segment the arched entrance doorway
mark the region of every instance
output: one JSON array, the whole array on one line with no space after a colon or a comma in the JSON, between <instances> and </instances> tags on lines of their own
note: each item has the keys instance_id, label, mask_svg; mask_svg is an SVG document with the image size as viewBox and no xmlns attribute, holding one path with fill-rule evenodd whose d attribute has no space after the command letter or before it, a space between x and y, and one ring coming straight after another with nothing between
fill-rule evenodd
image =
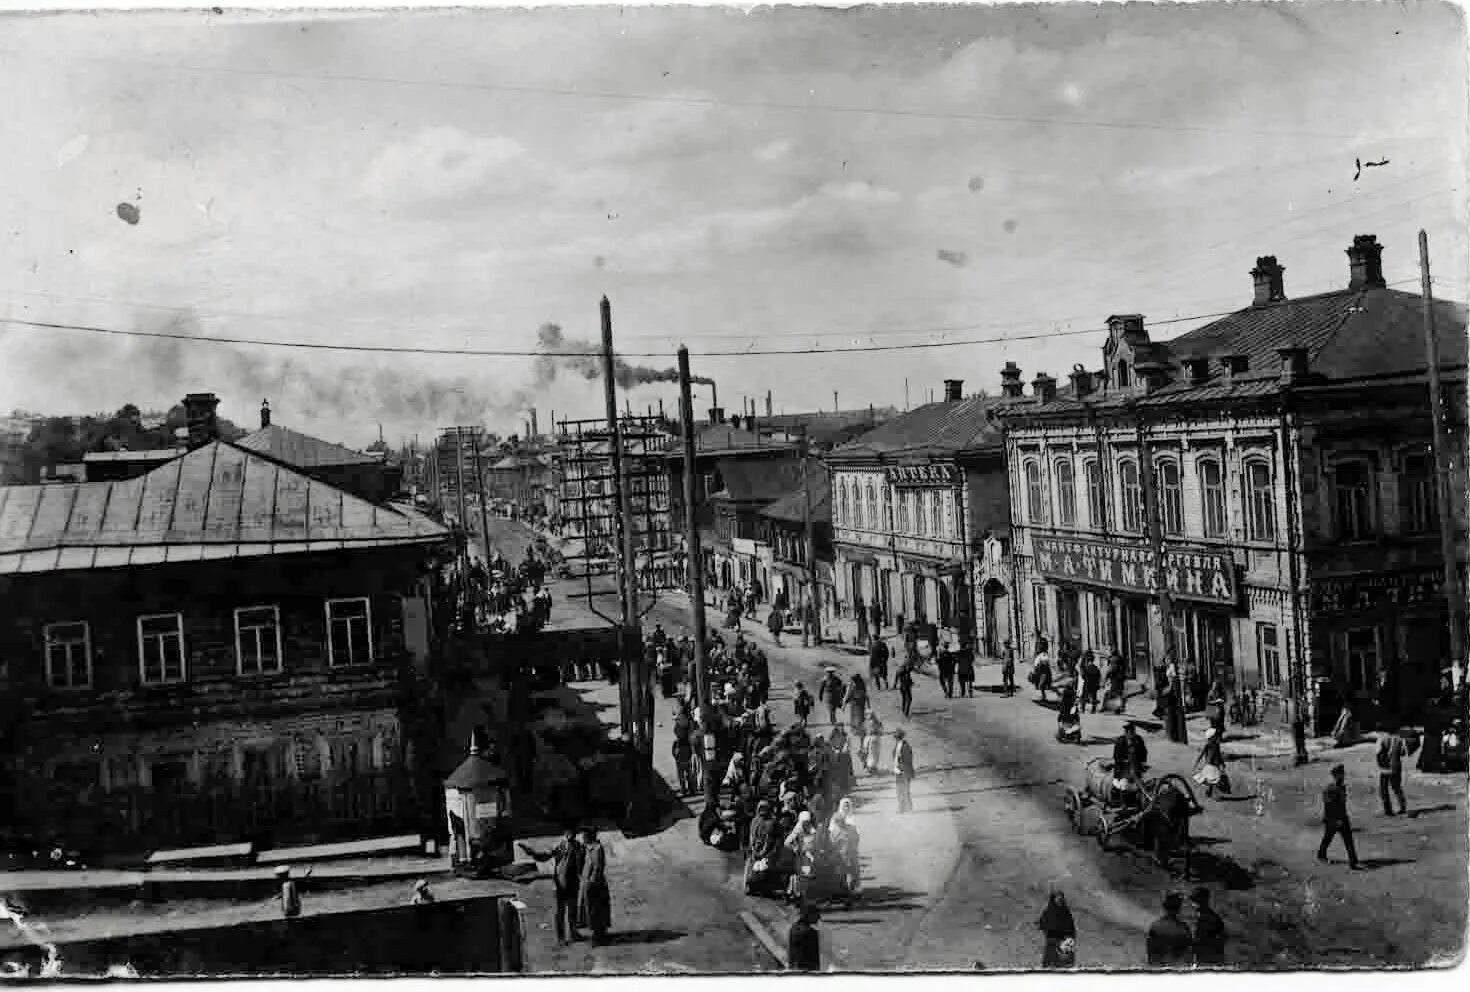
<instances>
[{"instance_id":1,"label":"arched entrance doorway","mask_svg":"<svg viewBox=\"0 0 1470 992\"><path fill-rule=\"evenodd\" d=\"M1010 627L1010 612L1007 592L1002 583L992 578L986 582L983 588L984 612L984 650L989 657L1003 657L1005 642L1011 638Z\"/></svg>"},{"instance_id":2,"label":"arched entrance doorway","mask_svg":"<svg viewBox=\"0 0 1470 992\"><path fill-rule=\"evenodd\" d=\"M925 623L928 619L928 605L926 593L926 584L924 576L913 576L912 587L913 618L916 622Z\"/></svg>"}]
</instances>

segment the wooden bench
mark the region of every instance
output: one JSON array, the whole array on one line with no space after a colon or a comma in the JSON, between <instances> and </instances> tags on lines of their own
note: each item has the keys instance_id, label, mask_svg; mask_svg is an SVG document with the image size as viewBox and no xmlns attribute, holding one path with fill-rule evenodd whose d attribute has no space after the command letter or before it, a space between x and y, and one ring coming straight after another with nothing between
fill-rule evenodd
<instances>
[{"instance_id":1,"label":"wooden bench","mask_svg":"<svg viewBox=\"0 0 1470 992\"><path fill-rule=\"evenodd\" d=\"M234 864L248 864L254 851L253 844L243 843L155 851L147 857L146 864L150 867L165 867L214 862L224 862Z\"/></svg>"},{"instance_id":2,"label":"wooden bench","mask_svg":"<svg viewBox=\"0 0 1470 992\"><path fill-rule=\"evenodd\" d=\"M358 841L277 849L260 853L256 858L258 864L283 864L340 858L391 854L409 851L422 852L422 838L417 834L384 838L377 838Z\"/></svg>"}]
</instances>

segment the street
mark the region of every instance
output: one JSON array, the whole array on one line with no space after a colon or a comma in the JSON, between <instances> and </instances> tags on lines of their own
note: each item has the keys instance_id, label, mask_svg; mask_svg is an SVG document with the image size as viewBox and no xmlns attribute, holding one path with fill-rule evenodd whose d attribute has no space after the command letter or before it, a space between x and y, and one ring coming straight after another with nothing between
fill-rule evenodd
<instances>
[{"instance_id":1,"label":"street","mask_svg":"<svg viewBox=\"0 0 1470 992\"><path fill-rule=\"evenodd\" d=\"M1193 881L1169 876L1140 850L1102 851L1094 838L1076 836L1061 809L1064 786L1080 785L1086 758L1109 754L1123 718L1090 714L1084 718L1084 746L1062 745L1053 740L1055 711L1036 702L1028 686L1011 699L991 690L1000 682L998 666L979 667L975 698L945 700L934 678L920 677L910 720L899 717L896 693L874 692L874 704L888 731L903 725L916 752L915 811L901 818L895 811L891 778L861 779L856 791L864 866L864 897L853 911L829 910L822 923L826 963L843 970L1029 968L1040 963L1041 937L1035 925L1052 887L1065 891L1077 922L1079 966L1135 969L1145 965L1143 936L1165 892L1207 885L1230 931L1229 963L1249 967L1421 965L1456 948L1466 920L1458 885L1466 870L1465 841L1458 833L1465 786L1456 776L1410 776L1410 817L1388 820L1377 813L1376 775L1368 745L1318 754L1304 769L1292 768L1290 757L1244 757L1250 741L1226 741L1236 796L1201 800L1207 811L1194 820ZM740 909L752 910L781 942L790 919L786 907L740 893L740 859L700 845L690 817L649 838L620 841L613 862L639 866L621 871L617 926L647 933L688 933L699 919L696 938L669 941L668 959L701 970L745 969L750 963L700 955L738 945ZM801 647L798 637L776 646L764 627L747 621L743 634L763 647L771 662L773 708L779 723L789 719L792 684L800 678L813 687L825 665L866 673L866 657L850 646ZM1358 846L1368 870L1350 874L1339 850L1327 866L1313 860L1320 833L1320 793L1332 762L1346 764ZM653 949L580 948L576 968L646 967ZM691 624L686 596L666 592L645 616L645 631L658 622L674 637ZM1194 751L1147 734L1155 770L1188 773ZM1386 916L1379 911L1385 900L1412 887L1428 904L1427 911ZM581 606L566 596L582 584L562 582L558 589L557 625L583 623ZM610 707L604 719L615 721L616 691L611 686L579 683L577 689ZM667 737L655 742L655 764L667 781L674 778ZM1129 709L1146 717L1150 701L1136 696Z\"/></svg>"}]
</instances>

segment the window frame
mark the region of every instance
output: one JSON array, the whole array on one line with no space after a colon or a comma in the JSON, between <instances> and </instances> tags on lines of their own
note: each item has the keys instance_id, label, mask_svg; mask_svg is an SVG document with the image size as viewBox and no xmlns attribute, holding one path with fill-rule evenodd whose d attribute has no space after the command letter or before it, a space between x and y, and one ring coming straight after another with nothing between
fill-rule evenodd
<instances>
[{"instance_id":1,"label":"window frame","mask_svg":"<svg viewBox=\"0 0 1470 992\"><path fill-rule=\"evenodd\" d=\"M57 621L43 625L43 659L47 688L54 691L84 691L92 688L94 676L92 643L90 633L90 622L85 620ZM51 632L54 628L81 626L83 635L81 641L85 663L85 681L80 684L73 684L71 677L73 673L70 647L79 642L73 641L53 641ZM59 645L68 646L66 662L66 684L58 684L52 656L52 647Z\"/></svg>"},{"instance_id":2,"label":"window frame","mask_svg":"<svg viewBox=\"0 0 1470 992\"><path fill-rule=\"evenodd\" d=\"M947 537L948 533L943 495L939 489L932 489L929 494L929 511L932 524L933 536L939 538Z\"/></svg>"},{"instance_id":3,"label":"window frame","mask_svg":"<svg viewBox=\"0 0 1470 992\"><path fill-rule=\"evenodd\" d=\"M1105 484L1103 478L1101 458L1093 457L1082 460L1084 481L1087 491L1087 501L1089 526L1095 529L1105 529L1107 525Z\"/></svg>"},{"instance_id":4,"label":"window frame","mask_svg":"<svg viewBox=\"0 0 1470 992\"><path fill-rule=\"evenodd\" d=\"M328 668L335 669L362 667L373 663L375 647L372 626L372 607L371 598L366 596L330 598L325 600L324 607L327 629ZM333 605L360 602L365 607L361 618L364 622L367 644L367 658L361 661L351 660L345 663L337 663L335 651ZM349 635L349 654L351 645L351 640ZM356 616L342 619L357 619Z\"/></svg>"},{"instance_id":5,"label":"window frame","mask_svg":"<svg viewBox=\"0 0 1470 992\"><path fill-rule=\"evenodd\" d=\"M1347 671L1349 689L1354 692L1373 691L1377 688L1377 680L1383 664L1383 640L1381 628L1375 625L1349 628L1343 632L1344 663ZM1353 647L1354 634L1370 634L1372 638L1372 672L1355 673L1355 656L1361 653ZM1355 684L1354 674L1362 674L1361 684Z\"/></svg>"},{"instance_id":6,"label":"window frame","mask_svg":"<svg viewBox=\"0 0 1470 992\"><path fill-rule=\"evenodd\" d=\"M1058 525L1074 528L1077 524L1077 508L1074 464L1071 456L1060 456L1053 459L1053 469L1057 494Z\"/></svg>"},{"instance_id":7,"label":"window frame","mask_svg":"<svg viewBox=\"0 0 1470 992\"><path fill-rule=\"evenodd\" d=\"M1182 471L1178 459L1171 457L1156 458L1154 465L1156 493L1158 497L1161 534L1170 537L1183 537L1185 533L1185 525L1183 503ZM1165 471L1172 471L1174 477L1172 486L1166 482Z\"/></svg>"},{"instance_id":8,"label":"window frame","mask_svg":"<svg viewBox=\"0 0 1470 992\"><path fill-rule=\"evenodd\" d=\"M145 686L160 686L180 684L188 682L188 664L187 645L183 628L183 615L181 611L140 615L136 619L136 628L140 683ZM155 620L164 620L170 618L174 620L179 653L179 674L177 678L168 678L166 660L160 658L163 678L152 680L148 678L146 654L144 648L144 622ZM162 635L158 635L162 645Z\"/></svg>"},{"instance_id":9,"label":"window frame","mask_svg":"<svg viewBox=\"0 0 1470 992\"><path fill-rule=\"evenodd\" d=\"M1400 480L1400 531L1407 535L1431 534L1438 530L1438 487L1437 468L1432 452L1412 451L1404 454ZM1424 466L1422 474L1410 471L1410 465L1418 463ZM1421 515L1416 510L1422 511L1422 519L1416 519Z\"/></svg>"},{"instance_id":10,"label":"window frame","mask_svg":"<svg viewBox=\"0 0 1470 992\"><path fill-rule=\"evenodd\" d=\"M900 490L896 495L896 501L898 505L898 520L896 529L898 533L908 534L912 532L911 527L912 515L910 506L911 502L911 493L906 490Z\"/></svg>"},{"instance_id":11,"label":"window frame","mask_svg":"<svg viewBox=\"0 0 1470 992\"><path fill-rule=\"evenodd\" d=\"M1282 653L1279 626L1273 623L1261 621L1256 623L1256 637L1257 659L1264 685L1270 688L1280 688L1283 683L1281 667ZM1268 634L1271 643L1267 644Z\"/></svg>"},{"instance_id":12,"label":"window frame","mask_svg":"<svg viewBox=\"0 0 1470 992\"><path fill-rule=\"evenodd\" d=\"M1039 458L1029 458L1022 463L1023 481L1026 497L1027 522L1046 526L1049 522L1046 511L1041 462Z\"/></svg>"},{"instance_id":13,"label":"window frame","mask_svg":"<svg viewBox=\"0 0 1470 992\"><path fill-rule=\"evenodd\" d=\"M865 483L865 515L868 521L868 530L882 530L882 523L878 516L878 504L875 486L871 479Z\"/></svg>"},{"instance_id":14,"label":"window frame","mask_svg":"<svg viewBox=\"0 0 1470 992\"><path fill-rule=\"evenodd\" d=\"M1241 482L1246 512L1246 536L1249 541L1263 543L1274 542L1277 538L1274 492L1275 473L1271 460L1259 454L1242 460L1242 475ZM1264 469L1266 476L1263 498L1257 498L1263 490L1255 485L1252 475L1253 469Z\"/></svg>"},{"instance_id":15,"label":"window frame","mask_svg":"<svg viewBox=\"0 0 1470 992\"><path fill-rule=\"evenodd\" d=\"M1143 533L1146 516L1141 478L1140 462L1135 456L1119 460L1118 467L1118 475L1121 498L1121 511L1120 529L1129 533ZM1130 470L1133 476L1131 485L1128 478Z\"/></svg>"},{"instance_id":16,"label":"window frame","mask_svg":"<svg viewBox=\"0 0 1470 992\"><path fill-rule=\"evenodd\" d=\"M1223 463L1219 458L1211 456L1198 459L1196 463L1196 473L1199 486L1201 503L1201 524L1204 538L1223 538L1228 536L1229 520L1226 493L1226 479ZM1216 480L1214 484L1207 482L1206 471L1211 469L1216 473ZM1218 526L1211 525L1218 518Z\"/></svg>"},{"instance_id":17,"label":"window frame","mask_svg":"<svg viewBox=\"0 0 1470 992\"><path fill-rule=\"evenodd\" d=\"M236 664L236 675L243 677L259 677L284 673L284 655L283 634L280 621L280 610L278 604L261 604L235 608L233 612L235 630ZM251 671L246 671L242 635L245 630L259 631L262 627L256 626L241 628L241 615L248 612L270 610L272 615L271 626L274 631L275 651L275 666L272 670L259 667ZM259 635L257 634L257 647L259 644Z\"/></svg>"},{"instance_id":18,"label":"window frame","mask_svg":"<svg viewBox=\"0 0 1470 992\"><path fill-rule=\"evenodd\" d=\"M1378 535L1375 501L1375 475L1372 464L1366 459L1354 457L1340 460L1333 464L1331 476L1332 510L1335 535L1341 540L1352 542L1371 541ZM1339 480L1345 470L1363 472L1360 484L1345 485Z\"/></svg>"}]
</instances>

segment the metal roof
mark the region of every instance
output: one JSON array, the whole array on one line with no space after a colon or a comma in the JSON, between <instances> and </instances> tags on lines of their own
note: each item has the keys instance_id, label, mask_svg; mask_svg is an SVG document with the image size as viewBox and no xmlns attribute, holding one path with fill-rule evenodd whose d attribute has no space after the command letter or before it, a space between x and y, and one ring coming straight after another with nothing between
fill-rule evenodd
<instances>
[{"instance_id":1,"label":"metal roof","mask_svg":"<svg viewBox=\"0 0 1470 992\"><path fill-rule=\"evenodd\" d=\"M381 456L357 451L298 432L276 424L271 424L238 439L235 443L244 449L264 454L297 467L308 468L336 466L379 464L384 460Z\"/></svg>"},{"instance_id":2,"label":"metal roof","mask_svg":"<svg viewBox=\"0 0 1470 992\"><path fill-rule=\"evenodd\" d=\"M811 516L813 521L830 522L830 502L831 492L829 471L819 459L813 458L808 460L808 472L810 476L811 500ZM789 522L804 522L806 509L806 488L799 483L796 487L760 512L767 518Z\"/></svg>"},{"instance_id":3,"label":"metal roof","mask_svg":"<svg viewBox=\"0 0 1470 992\"><path fill-rule=\"evenodd\" d=\"M117 481L0 487L0 574L61 571L401 545L432 544L449 538L449 531L425 518L367 501L237 446L214 441L136 478Z\"/></svg>"},{"instance_id":4,"label":"metal roof","mask_svg":"<svg viewBox=\"0 0 1470 992\"><path fill-rule=\"evenodd\" d=\"M1002 446L1001 426L991 420L991 411L1016 403L1015 399L1004 397L972 397L955 401L942 401L923 405L896 417L831 452L830 460L862 459L886 456L907 456L918 457L950 454Z\"/></svg>"}]
</instances>

